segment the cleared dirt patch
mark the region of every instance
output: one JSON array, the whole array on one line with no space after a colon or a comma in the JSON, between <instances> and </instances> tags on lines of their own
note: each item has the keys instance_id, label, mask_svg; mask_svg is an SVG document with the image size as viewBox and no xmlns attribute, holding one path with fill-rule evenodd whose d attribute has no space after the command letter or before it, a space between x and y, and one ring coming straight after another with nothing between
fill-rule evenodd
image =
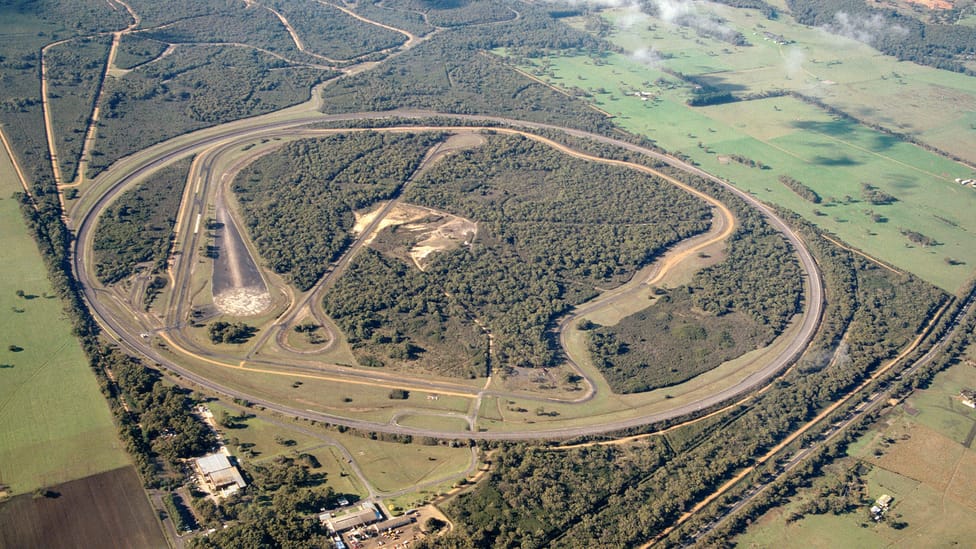
<instances>
[{"instance_id":1,"label":"cleared dirt patch","mask_svg":"<svg viewBox=\"0 0 976 549\"><path fill-rule=\"evenodd\" d=\"M470 220L433 209L405 204L396 206L380 223L376 232L366 241L381 251L413 263L420 270L425 270L427 259L432 253L451 250L466 245L470 245L477 235L477 224ZM357 227L360 227L360 219L365 219L374 214L366 214L357 217ZM393 229L384 234L377 240L386 227Z\"/></svg>"},{"instance_id":2,"label":"cleared dirt patch","mask_svg":"<svg viewBox=\"0 0 976 549\"><path fill-rule=\"evenodd\" d=\"M134 468L126 467L56 486L50 489L50 497L35 497L31 494L25 494L14 498L0 506L0 547L33 547L56 548L96 547L101 548L164 548L168 546Z\"/></svg>"},{"instance_id":3,"label":"cleared dirt patch","mask_svg":"<svg viewBox=\"0 0 976 549\"><path fill-rule=\"evenodd\" d=\"M214 295L214 304L222 313L234 316L253 316L264 312L271 304L271 297L268 291L257 288L231 288L218 295Z\"/></svg>"}]
</instances>

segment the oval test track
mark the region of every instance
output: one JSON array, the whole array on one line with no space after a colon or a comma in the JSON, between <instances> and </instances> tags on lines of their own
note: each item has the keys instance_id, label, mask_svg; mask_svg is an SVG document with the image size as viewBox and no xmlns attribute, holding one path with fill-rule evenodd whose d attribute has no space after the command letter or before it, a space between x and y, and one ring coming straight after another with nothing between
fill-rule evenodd
<instances>
[{"instance_id":1,"label":"oval test track","mask_svg":"<svg viewBox=\"0 0 976 549\"><path fill-rule=\"evenodd\" d=\"M220 127L210 128L201 136L189 134L155 146L117 163L104 173L102 178L115 177L117 171L136 163L105 189L93 188L102 193L79 218L72 264L94 317L130 351L143 355L196 384L232 398L240 398L287 415L379 432L458 439L521 439L569 438L620 430L677 418L711 408L759 387L796 360L804 350L819 326L823 308L823 282L817 265L800 238L767 207L750 195L695 167L674 158L627 142L574 129L488 116L446 114L423 111L404 110L381 113L359 113L335 116L311 115L281 122L269 117L258 117L221 132ZM807 277L805 304L807 308L797 335L790 343L762 368L736 384L702 399L666 411L579 427L574 426L515 432L460 432L418 428L356 419L310 410L302 410L264 400L217 383L180 365L161 353L137 334L129 333L127 326L108 308L99 303L89 270L93 230L99 213L134 180L175 159L231 142L262 137L276 130L294 129L317 122L391 118L449 118L471 121L486 121L532 129L548 129L626 149L664 162L678 169L722 185L762 213L772 225L789 240ZM715 199L647 166L589 155L543 137L508 128L488 127L490 131L521 134L583 159L624 166L664 178L731 214L725 205ZM368 372L357 372L356 377L325 376L251 368L246 369L251 371L364 384L383 387L397 386L385 376L371 379ZM416 385L435 392L457 385L415 380ZM414 126L403 128L373 128L379 130L444 130L444 126ZM466 387L465 396L512 395L495 391L481 391ZM230 368L239 367L196 355L195 359ZM188 190L186 196L199 207L204 206ZM728 223L722 235L732 230L732 223ZM177 256L182 264L189 257ZM174 148L172 141L185 143ZM165 333L164 340L174 343ZM580 400L592 399L592 393Z\"/></svg>"}]
</instances>

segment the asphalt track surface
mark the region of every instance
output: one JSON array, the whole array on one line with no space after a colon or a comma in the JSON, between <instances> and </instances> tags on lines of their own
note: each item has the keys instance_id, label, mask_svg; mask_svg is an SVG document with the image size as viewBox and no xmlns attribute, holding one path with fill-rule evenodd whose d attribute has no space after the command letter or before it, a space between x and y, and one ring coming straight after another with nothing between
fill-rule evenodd
<instances>
[{"instance_id":1,"label":"asphalt track surface","mask_svg":"<svg viewBox=\"0 0 976 549\"><path fill-rule=\"evenodd\" d=\"M805 350L820 324L824 305L822 277L815 261L800 238L770 209L750 195L703 171L677 159L631 143L574 129L489 116L459 115L413 110L400 110L378 113L356 113L332 116L313 114L283 121L256 119L224 129L217 127L162 143L115 164L101 178L116 178L108 188L92 187L102 194L74 219L77 228L72 266L94 317L111 336L132 353L144 356L189 382L231 398L239 398L286 415L371 431L451 439L519 440L559 439L606 433L684 417L731 401L763 385L794 362ZM806 279L805 310L799 332L782 351L758 371L736 384L702 399L664 411L594 425L565 427L513 432L462 432L425 429L368 421L282 405L217 383L187 368L155 349L150 341L133 332L130 319L119 319L118 313L99 301L99 287L90 275L91 248L97 216L134 181L179 158L205 151L217 146L237 146L247 140L277 134L302 133L302 126L323 122L380 120L392 118L405 119L435 118L501 124L527 130L552 130L622 148L658 160L678 169L722 185L762 213L771 225L783 234L794 248ZM386 375L371 381L369 372L357 372L350 382L390 386ZM205 212L204 192L189 195L191 212ZM434 392L449 387L455 392L460 386L417 380L416 384ZM198 169L201 176L207 181L213 168L213 155ZM193 254L179 254L175 269L187 269ZM176 286L177 302L185 303L185 284ZM466 388L473 397L479 394L507 395L503 393ZM199 242L181 242L182 250L195 250ZM192 233L192 227L181 227L183 233ZM197 359L219 363L198 354ZM196 183L190 181L187 194ZM183 218L192 223L192 217L188 215ZM175 280L187 280L178 275Z\"/></svg>"}]
</instances>

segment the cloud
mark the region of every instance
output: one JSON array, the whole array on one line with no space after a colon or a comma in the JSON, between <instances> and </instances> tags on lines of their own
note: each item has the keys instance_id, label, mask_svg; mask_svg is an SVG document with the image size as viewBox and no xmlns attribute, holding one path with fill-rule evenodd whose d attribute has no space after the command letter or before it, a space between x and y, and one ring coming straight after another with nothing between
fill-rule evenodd
<instances>
[{"instance_id":1,"label":"cloud","mask_svg":"<svg viewBox=\"0 0 976 549\"><path fill-rule=\"evenodd\" d=\"M802 65L806 60L806 56L800 48L792 47L785 52L784 58L785 70L788 78L793 79L801 75L803 70Z\"/></svg>"},{"instance_id":2,"label":"cloud","mask_svg":"<svg viewBox=\"0 0 976 549\"><path fill-rule=\"evenodd\" d=\"M631 54L631 58L638 62L648 66L658 66L662 60L662 58L658 52L652 47L649 48L643 47L636 50Z\"/></svg>"},{"instance_id":3,"label":"cloud","mask_svg":"<svg viewBox=\"0 0 976 549\"><path fill-rule=\"evenodd\" d=\"M904 36L908 34L908 30L898 25L889 24L881 15L876 13L870 16L856 15L851 15L843 11L837 11L834 16L834 21L824 26L824 29L831 33L841 35L866 44L873 44L880 37L885 34L893 34L899 36Z\"/></svg>"}]
</instances>

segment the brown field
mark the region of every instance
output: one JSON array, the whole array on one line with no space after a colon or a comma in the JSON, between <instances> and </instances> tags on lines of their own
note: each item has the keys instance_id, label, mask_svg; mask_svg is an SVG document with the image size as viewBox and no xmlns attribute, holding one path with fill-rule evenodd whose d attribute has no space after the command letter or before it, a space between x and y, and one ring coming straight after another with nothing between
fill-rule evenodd
<instances>
[{"instance_id":1,"label":"brown field","mask_svg":"<svg viewBox=\"0 0 976 549\"><path fill-rule=\"evenodd\" d=\"M32 494L25 494L14 498L0 506L0 548L28 548L32 547L55 548L164 548L168 545L134 467L128 466L50 488L53 497L36 497Z\"/></svg>"},{"instance_id":2,"label":"brown field","mask_svg":"<svg viewBox=\"0 0 976 549\"><path fill-rule=\"evenodd\" d=\"M952 476L957 463L966 451L965 447L933 430L918 424L913 424L908 431L909 439L899 441L884 450L884 454L879 458L869 457L866 461L877 464L884 468L930 486L939 491L945 491Z\"/></svg>"}]
</instances>

